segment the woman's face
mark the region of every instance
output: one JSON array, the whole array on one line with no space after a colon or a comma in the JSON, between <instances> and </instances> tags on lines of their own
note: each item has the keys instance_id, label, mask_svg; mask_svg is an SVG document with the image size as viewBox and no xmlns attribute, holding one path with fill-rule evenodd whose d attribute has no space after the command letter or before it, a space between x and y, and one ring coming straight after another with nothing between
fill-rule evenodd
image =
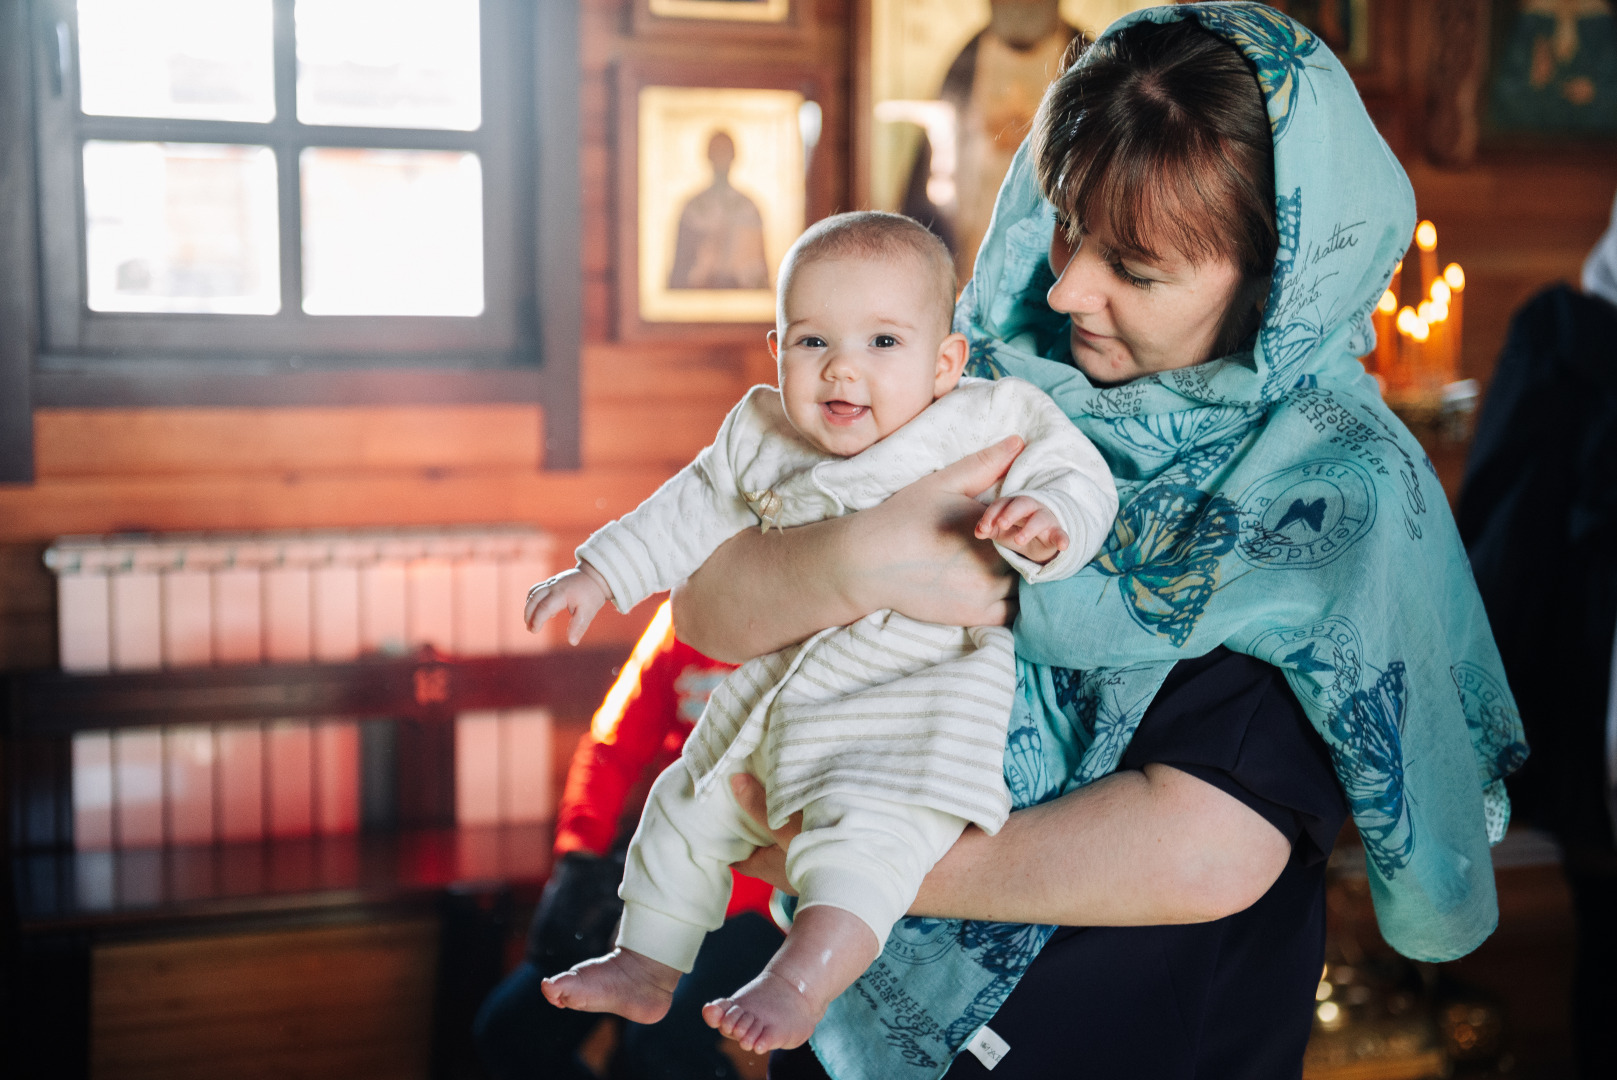
<instances>
[{"instance_id":1,"label":"woman's face","mask_svg":"<svg viewBox=\"0 0 1617 1080\"><path fill-rule=\"evenodd\" d=\"M1104 229L1084 230L1076 248L1059 222L1050 248L1050 265L1059 278L1047 294L1051 308L1071 317L1071 353L1076 364L1094 383L1120 384L1150 373L1189 367L1210 359L1215 339L1243 277L1234 263L1223 257L1196 263L1171 250L1155 260L1115 248Z\"/></svg>"}]
</instances>

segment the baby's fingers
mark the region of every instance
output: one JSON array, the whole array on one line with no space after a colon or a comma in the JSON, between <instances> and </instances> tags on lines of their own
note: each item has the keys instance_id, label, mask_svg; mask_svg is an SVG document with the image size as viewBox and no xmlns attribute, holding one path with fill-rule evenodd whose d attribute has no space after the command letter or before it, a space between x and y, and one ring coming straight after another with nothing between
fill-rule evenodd
<instances>
[{"instance_id":1,"label":"baby's fingers","mask_svg":"<svg viewBox=\"0 0 1617 1080\"><path fill-rule=\"evenodd\" d=\"M975 535L980 539L986 539L994 537L997 529L1001 526L1001 520L1008 505L1008 500L1001 499L995 501L985 509L975 528Z\"/></svg>"},{"instance_id":2,"label":"baby's fingers","mask_svg":"<svg viewBox=\"0 0 1617 1080\"><path fill-rule=\"evenodd\" d=\"M600 606L583 603L579 603L572 610L572 616L569 622L567 634L569 644L575 646L579 644Z\"/></svg>"},{"instance_id":3,"label":"baby's fingers","mask_svg":"<svg viewBox=\"0 0 1617 1080\"><path fill-rule=\"evenodd\" d=\"M1066 532L1058 526L1053 526L1042 534L1042 541L1059 552L1067 550L1070 545L1070 538Z\"/></svg>"},{"instance_id":4,"label":"baby's fingers","mask_svg":"<svg viewBox=\"0 0 1617 1080\"><path fill-rule=\"evenodd\" d=\"M534 630L555 614L562 606L556 591L547 585L540 585L530 592L526 601L524 614L526 625L530 630Z\"/></svg>"}]
</instances>

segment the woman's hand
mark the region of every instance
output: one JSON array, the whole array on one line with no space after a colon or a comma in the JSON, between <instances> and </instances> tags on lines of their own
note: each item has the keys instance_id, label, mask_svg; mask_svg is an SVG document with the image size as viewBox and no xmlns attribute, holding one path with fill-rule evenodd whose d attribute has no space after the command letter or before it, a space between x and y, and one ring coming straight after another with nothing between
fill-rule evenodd
<instances>
[{"instance_id":1,"label":"woman's hand","mask_svg":"<svg viewBox=\"0 0 1617 1080\"><path fill-rule=\"evenodd\" d=\"M1012 436L910 484L879 505L854 517L856 551L847 560L854 587L865 598L871 611L889 608L918 620L945 625L1007 625L1013 614L1015 576L986 539L976 537L976 527L985 509L975 497L998 481L1024 446L1021 438Z\"/></svg>"},{"instance_id":2,"label":"woman's hand","mask_svg":"<svg viewBox=\"0 0 1617 1080\"><path fill-rule=\"evenodd\" d=\"M974 498L1000 478L1022 448L1021 439L1013 436L917 481L873 509L768 535L745 531L723 544L673 596L674 621L680 638L710 657L738 663L797 642L826 627L849 624L875 611L890 608L915 619L949 625L1007 624L1013 613L1015 578L990 544L975 538L974 528L984 509Z\"/></svg>"}]
</instances>

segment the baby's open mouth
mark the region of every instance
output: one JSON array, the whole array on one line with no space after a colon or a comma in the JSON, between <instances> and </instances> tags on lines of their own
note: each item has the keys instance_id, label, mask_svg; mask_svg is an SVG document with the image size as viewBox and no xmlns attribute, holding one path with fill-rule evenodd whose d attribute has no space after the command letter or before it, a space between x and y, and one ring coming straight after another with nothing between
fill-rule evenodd
<instances>
[{"instance_id":1,"label":"baby's open mouth","mask_svg":"<svg viewBox=\"0 0 1617 1080\"><path fill-rule=\"evenodd\" d=\"M832 423L851 423L863 417L869 410L869 406L856 404L840 400L821 402L821 409Z\"/></svg>"}]
</instances>

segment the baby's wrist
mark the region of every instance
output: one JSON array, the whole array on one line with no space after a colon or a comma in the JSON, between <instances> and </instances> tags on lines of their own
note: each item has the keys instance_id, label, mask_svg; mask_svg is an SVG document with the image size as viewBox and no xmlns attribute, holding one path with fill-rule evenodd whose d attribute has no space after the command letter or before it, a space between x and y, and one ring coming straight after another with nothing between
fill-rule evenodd
<instances>
[{"instance_id":1,"label":"baby's wrist","mask_svg":"<svg viewBox=\"0 0 1617 1080\"><path fill-rule=\"evenodd\" d=\"M577 566L584 579L588 581L598 589L604 599L610 599L612 595L612 590L610 585L602 574L597 570L586 560L580 559Z\"/></svg>"}]
</instances>

